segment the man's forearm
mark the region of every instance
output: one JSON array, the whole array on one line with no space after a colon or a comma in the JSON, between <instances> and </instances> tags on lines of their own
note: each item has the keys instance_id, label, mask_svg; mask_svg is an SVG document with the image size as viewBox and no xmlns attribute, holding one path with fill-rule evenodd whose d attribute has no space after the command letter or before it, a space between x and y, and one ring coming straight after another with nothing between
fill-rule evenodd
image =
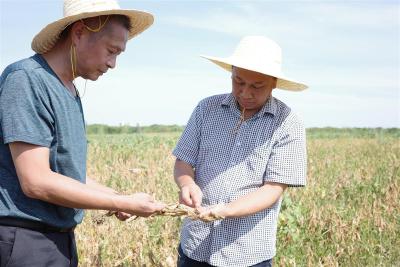
<instances>
[{"instance_id":1,"label":"man's forearm","mask_svg":"<svg viewBox=\"0 0 400 267\"><path fill-rule=\"evenodd\" d=\"M224 217L230 218L248 216L256 213L272 206L277 202L283 193L287 186L287 185L276 183L268 183L255 191L241 197L236 200L225 205L225 206L221 212Z\"/></svg>"},{"instance_id":2,"label":"man's forearm","mask_svg":"<svg viewBox=\"0 0 400 267\"><path fill-rule=\"evenodd\" d=\"M79 182L73 179L51 171L42 174L42 179L37 179L37 182L32 183L27 196L58 205L72 208L93 209L116 210L120 210L123 205L123 199L119 196L110 192L105 192Z\"/></svg>"},{"instance_id":3,"label":"man's forearm","mask_svg":"<svg viewBox=\"0 0 400 267\"><path fill-rule=\"evenodd\" d=\"M193 167L189 164L185 162L178 159L177 159L175 163L174 172L174 177L175 181L179 188L183 187L182 186L190 184L190 183L194 183L194 172Z\"/></svg>"},{"instance_id":4,"label":"man's forearm","mask_svg":"<svg viewBox=\"0 0 400 267\"><path fill-rule=\"evenodd\" d=\"M93 188L85 184L71 178L52 171L49 165L49 156L50 152L48 148L20 142L14 142L9 145L21 188L24 194L28 197L41 200L58 205L73 208L82 208L99 209L123 211L128 210L135 211L137 203L130 201L129 196L121 196Z\"/></svg>"},{"instance_id":5,"label":"man's forearm","mask_svg":"<svg viewBox=\"0 0 400 267\"><path fill-rule=\"evenodd\" d=\"M93 179L89 177L86 177L86 185L93 189L107 193L113 194L117 194L119 193L115 190L109 187L103 185L99 183Z\"/></svg>"}]
</instances>

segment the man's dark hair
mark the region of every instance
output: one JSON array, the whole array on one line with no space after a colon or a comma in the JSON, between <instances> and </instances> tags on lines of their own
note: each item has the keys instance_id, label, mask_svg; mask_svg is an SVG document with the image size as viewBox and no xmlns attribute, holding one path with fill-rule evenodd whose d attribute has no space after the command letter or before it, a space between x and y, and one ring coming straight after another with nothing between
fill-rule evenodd
<instances>
[{"instance_id":1,"label":"man's dark hair","mask_svg":"<svg viewBox=\"0 0 400 267\"><path fill-rule=\"evenodd\" d=\"M127 16L121 15L109 15L109 21L114 21L118 23L123 26L129 31L132 29L133 25L132 25L130 20ZM100 16L102 22L103 21L107 19L107 16ZM107 25L106 23L105 28ZM95 19L94 21L96 21ZM98 22L98 19L97 20Z\"/></svg>"}]
</instances>

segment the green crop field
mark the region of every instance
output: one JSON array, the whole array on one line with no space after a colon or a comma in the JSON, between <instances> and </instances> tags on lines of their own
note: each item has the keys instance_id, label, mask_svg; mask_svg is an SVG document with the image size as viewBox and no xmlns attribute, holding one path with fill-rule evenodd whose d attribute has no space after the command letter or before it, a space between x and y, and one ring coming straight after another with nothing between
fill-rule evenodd
<instances>
[{"instance_id":1,"label":"green crop field","mask_svg":"<svg viewBox=\"0 0 400 267\"><path fill-rule=\"evenodd\" d=\"M307 131L308 161L308 185L304 188L290 188L285 192L278 227L278 253L274 260L276 266L400 266L400 210L399 206L400 178L400 129L311 129ZM171 152L179 137L179 132L164 133L100 134L89 134L88 176L123 193L146 192L167 203L177 203L178 190L174 183L172 174L174 159ZM104 211L88 211L83 223L78 227L76 233L81 266L175 266L181 218L164 217L142 218L128 222L121 222L112 217L103 217Z\"/></svg>"}]
</instances>

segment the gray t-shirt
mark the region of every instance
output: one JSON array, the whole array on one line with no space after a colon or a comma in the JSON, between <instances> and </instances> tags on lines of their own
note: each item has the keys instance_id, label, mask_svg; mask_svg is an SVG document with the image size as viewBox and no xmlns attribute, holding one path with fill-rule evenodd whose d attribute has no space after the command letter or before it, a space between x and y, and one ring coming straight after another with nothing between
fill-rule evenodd
<instances>
[{"instance_id":1,"label":"gray t-shirt","mask_svg":"<svg viewBox=\"0 0 400 267\"><path fill-rule=\"evenodd\" d=\"M0 78L0 217L10 217L41 221L50 225L60 227L71 227L81 222L83 217L83 210L63 207L27 197L21 189L13 162L8 144L19 141L49 148L50 152L49 162L51 170L79 181L85 184L87 144L83 112L80 98L72 95L59 79L41 55L37 54L31 57L12 64L5 69Z\"/></svg>"}]
</instances>

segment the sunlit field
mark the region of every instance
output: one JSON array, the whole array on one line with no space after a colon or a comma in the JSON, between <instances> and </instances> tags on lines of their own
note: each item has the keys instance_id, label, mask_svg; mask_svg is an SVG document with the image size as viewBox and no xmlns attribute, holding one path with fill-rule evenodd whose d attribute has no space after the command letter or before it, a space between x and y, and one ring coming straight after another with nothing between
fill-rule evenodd
<instances>
[{"instance_id":1,"label":"sunlit field","mask_svg":"<svg viewBox=\"0 0 400 267\"><path fill-rule=\"evenodd\" d=\"M357 130L313 129L308 131L308 185L304 188L291 188L286 191L279 220L278 239L278 253L274 260L275 266L400 266L400 213L399 207L400 175L400 130L378 130L361 129ZM174 183L172 174L174 159L171 152L180 134L181 133L143 133L104 135L89 134L88 176L123 193L146 192L167 203L177 203L178 190ZM105 211L88 211L83 223L78 227L76 233L81 266L175 266L176 262L181 218L166 217L142 218L128 222L120 222L115 218L102 216Z\"/></svg>"}]
</instances>

